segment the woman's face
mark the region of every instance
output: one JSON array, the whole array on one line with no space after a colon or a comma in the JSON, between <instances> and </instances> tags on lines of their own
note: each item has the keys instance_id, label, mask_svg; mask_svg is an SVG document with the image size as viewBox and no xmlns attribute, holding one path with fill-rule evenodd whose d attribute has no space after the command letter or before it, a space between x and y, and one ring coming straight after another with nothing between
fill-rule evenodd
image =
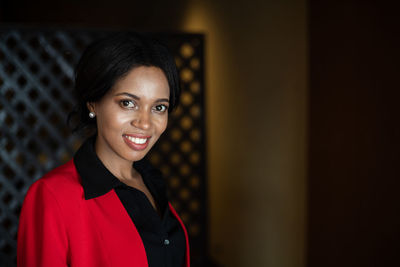
<instances>
[{"instance_id":1,"label":"woman's face","mask_svg":"<svg viewBox=\"0 0 400 267\"><path fill-rule=\"evenodd\" d=\"M97 122L97 128L96 151L100 159L105 160L109 163L114 163L121 160L132 162L142 159L156 142L166 128L168 120L168 112L170 89L166 78L162 70L158 68L141 66L135 68L115 83L113 87L100 101L93 103L88 103L88 107L90 111L95 113Z\"/></svg>"}]
</instances>

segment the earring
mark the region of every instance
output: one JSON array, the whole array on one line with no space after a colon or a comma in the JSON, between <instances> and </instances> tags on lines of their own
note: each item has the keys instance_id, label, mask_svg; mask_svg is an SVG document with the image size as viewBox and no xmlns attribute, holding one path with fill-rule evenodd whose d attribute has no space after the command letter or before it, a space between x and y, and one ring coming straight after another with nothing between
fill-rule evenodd
<instances>
[{"instance_id":1,"label":"earring","mask_svg":"<svg viewBox=\"0 0 400 267\"><path fill-rule=\"evenodd\" d=\"M89 116L90 118L94 118L95 117L95 113L91 112L89 112Z\"/></svg>"}]
</instances>

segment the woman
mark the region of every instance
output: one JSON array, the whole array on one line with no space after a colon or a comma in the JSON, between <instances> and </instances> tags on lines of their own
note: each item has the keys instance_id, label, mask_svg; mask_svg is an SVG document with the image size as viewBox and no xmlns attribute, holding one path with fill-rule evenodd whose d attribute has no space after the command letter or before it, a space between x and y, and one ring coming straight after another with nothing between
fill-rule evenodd
<instances>
[{"instance_id":1,"label":"woman","mask_svg":"<svg viewBox=\"0 0 400 267\"><path fill-rule=\"evenodd\" d=\"M77 116L81 119L77 129L95 128L95 134L84 142L71 161L51 171L32 185L27 193L21 212L18 236L18 266L36 267L83 266L99 267L104 266L148 266L152 267L169 266L189 266L189 247L186 229L166 197L166 188L160 172L152 167L148 161L144 158L166 128L169 114L177 104L180 94L177 70L172 57L164 46L146 37L131 33L121 33L101 40L88 47L77 66L75 81L75 89L78 100Z\"/></svg>"}]
</instances>

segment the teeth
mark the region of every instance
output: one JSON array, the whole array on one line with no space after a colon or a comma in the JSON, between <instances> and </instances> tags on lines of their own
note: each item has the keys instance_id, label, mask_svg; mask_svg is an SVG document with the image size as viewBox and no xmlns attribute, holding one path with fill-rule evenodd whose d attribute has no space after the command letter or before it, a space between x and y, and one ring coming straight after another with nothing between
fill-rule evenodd
<instances>
[{"instance_id":1,"label":"teeth","mask_svg":"<svg viewBox=\"0 0 400 267\"><path fill-rule=\"evenodd\" d=\"M142 144L146 143L147 139L148 138L137 138L129 136L126 136L126 138L127 138L131 141L136 144Z\"/></svg>"}]
</instances>

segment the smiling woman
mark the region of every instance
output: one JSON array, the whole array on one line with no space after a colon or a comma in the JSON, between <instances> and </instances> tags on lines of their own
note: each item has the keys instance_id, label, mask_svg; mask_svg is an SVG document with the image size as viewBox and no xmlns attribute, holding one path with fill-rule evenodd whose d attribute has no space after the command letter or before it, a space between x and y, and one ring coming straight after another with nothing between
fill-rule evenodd
<instances>
[{"instance_id":1,"label":"smiling woman","mask_svg":"<svg viewBox=\"0 0 400 267\"><path fill-rule=\"evenodd\" d=\"M18 235L18 266L151 266L189 266L189 247L186 229L166 196L166 187L161 173L148 162L145 157L167 127L169 113L177 104L180 94L177 71L173 58L165 47L152 39L133 33L121 33L98 41L88 47L77 66L75 88L78 104L71 117L79 117L75 130L93 128L95 134L87 139L69 162L51 171L32 185L26 196L21 213Z\"/></svg>"},{"instance_id":2,"label":"smiling woman","mask_svg":"<svg viewBox=\"0 0 400 267\"><path fill-rule=\"evenodd\" d=\"M108 169L116 176L128 181L131 180L131 168L132 162L141 160L155 143L167 127L168 115L167 111L169 103L169 89L168 82L161 69L154 67L147 67L141 66L133 69L126 75L116 82L112 89L98 102L92 102L87 104L89 111L96 115L97 129L96 151L98 156ZM123 175L123 171L128 172Z\"/></svg>"}]
</instances>

